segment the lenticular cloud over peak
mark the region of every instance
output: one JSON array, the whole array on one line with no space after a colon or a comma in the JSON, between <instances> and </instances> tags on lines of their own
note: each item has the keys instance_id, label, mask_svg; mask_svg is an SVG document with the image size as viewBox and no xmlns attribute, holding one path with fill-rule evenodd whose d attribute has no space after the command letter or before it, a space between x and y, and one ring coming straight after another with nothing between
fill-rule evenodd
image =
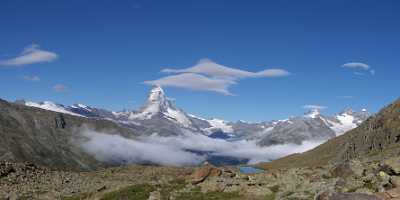
<instances>
[{"instance_id":1,"label":"lenticular cloud over peak","mask_svg":"<svg viewBox=\"0 0 400 200\"><path fill-rule=\"evenodd\" d=\"M239 79L252 78L278 77L282 77L290 75L290 73L283 69L268 69L257 72L253 72L225 66L217 63L209 59L201 59L192 67L181 69L166 68L161 71L165 73L172 74L174 75L169 75L156 80L145 81L146 84L154 85L178 87L195 90L212 91L227 95L233 95L228 89L232 84L237 84Z\"/></svg>"}]
</instances>

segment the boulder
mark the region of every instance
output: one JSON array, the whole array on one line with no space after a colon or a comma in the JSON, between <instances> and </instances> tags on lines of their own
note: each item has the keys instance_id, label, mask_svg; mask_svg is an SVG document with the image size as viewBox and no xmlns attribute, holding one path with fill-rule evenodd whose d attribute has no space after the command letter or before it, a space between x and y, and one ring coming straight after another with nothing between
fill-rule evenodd
<instances>
[{"instance_id":1,"label":"boulder","mask_svg":"<svg viewBox=\"0 0 400 200\"><path fill-rule=\"evenodd\" d=\"M152 192L151 192L149 197L148 200L161 200L161 193L158 191L154 191Z\"/></svg>"},{"instance_id":2,"label":"boulder","mask_svg":"<svg viewBox=\"0 0 400 200\"><path fill-rule=\"evenodd\" d=\"M358 193L340 193L328 191L326 191L317 195L315 199L318 200L381 200L383 199L378 197L378 196L366 194Z\"/></svg>"},{"instance_id":3,"label":"boulder","mask_svg":"<svg viewBox=\"0 0 400 200\"><path fill-rule=\"evenodd\" d=\"M388 166L393 173L394 174L400 174L400 158L398 157L395 157L388 159L384 161L384 165Z\"/></svg>"},{"instance_id":4,"label":"boulder","mask_svg":"<svg viewBox=\"0 0 400 200\"><path fill-rule=\"evenodd\" d=\"M346 162L347 163L341 163L337 165L332 169L330 171L331 176L335 178L337 177L346 178L350 176L354 175L354 171L351 168L350 164Z\"/></svg>"},{"instance_id":5,"label":"boulder","mask_svg":"<svg viewBox=\"0 0 400 200\"><path fill-rule=\"evenodd\" d=\"M398 176L392 176L390 181L394 186L395 187L400 187L400 177Z\"/></svg>"},{"instance_id":6,"label":"boulder","mask_svg":"<svg viewBox=\"0 0 400 200\"><path fill-rule=\"evenodd\" d=\"M400 198L400 188L396 188L392 189L385 192L392 198Z\"/></svg>"},{"instance_id":7,"label":"boulder","mask_svg":"<svg viewBox=\"0 0 400 200\"><path fill-rule=\"evenodd\" d=\"M209 177L214 177L219 176L222 174L222 170L212 166L203 166L194 171L194 172L192 175L192 179L191 181L194 185L202 182Z\"/></svg>"}]
</instances>

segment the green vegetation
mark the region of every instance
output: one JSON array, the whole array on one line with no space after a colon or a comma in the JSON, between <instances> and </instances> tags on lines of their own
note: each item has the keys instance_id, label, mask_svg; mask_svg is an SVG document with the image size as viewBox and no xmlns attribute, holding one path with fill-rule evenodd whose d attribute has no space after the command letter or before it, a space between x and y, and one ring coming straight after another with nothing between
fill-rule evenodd
<instances>
[{"instance_id":1,"label":"green vegetation","mask_svg":"<svg viewBox=\"0 0 400 200\"><path fill-rule=\"evenodd\" d=\"M279 185L275 185L271 187L268 188L273 192L275 193L279 192L280 186Z\"/></svg>"},{"instance_id":2,"label":"green vegetation","mask_svg":"<svg viewBox=\"0 0 400 200\"><path fill-rule=\"evenodd\" d=\"M244 198L244 197L240 195L236 192L212 192L202 193L200 189L201 188L196 187L198 188L193 189L189 192L180 193L177 197L176 200L189 200L187 199L194 200L240 200Z\"/></svg>"},{"instance_id":3,"label":"green vegetation","mask_svg":"<svg viewBox=\"0 0 400 200\"><path fill-rule=\"evenodd\" d=\"M94 197L94 194L84 193L81 194L73 196L66 196L60 198L63 200L83 200L90 199Z\"/></svg>"},{"instance_id":4,"label":"green vegetation","mask_svg":"<svg viewBox=\"0 0 400 200\"><path fill-rule=\"evenodd\" d=\"M141 184L137 185L129 186L128 187L115 191L104 194L101 199L104 200L118 200L122 199L127 200L137 200L142 199L144 200L149 198L151 192L157 189L153 186L148 184Z\"/></svg>"},{"instance_id":5,"label":"green vegetation","mask_svg":"<svg viewBox=\"0 0 400 200\"><path fill-rule=\"evenodd\" d=\"M180 191L185 187L186 183L183 179L177 179L172 181L167 184L157 187L152 185L146 184L133 185L114 191L103 194L100 199L103 200L118 200L122 199L127 200L145 200L149 198L151 192L156 190L160 191L163 200L168 200L172 193L176 194L176 200L235 200L239 200L244 198L236 192L227 193L225 192L212 192L202 193L199 187L197 187L189 191ZM67 197L63 197L62 200L76 200L97 199L93 195L87 194L80 194L82 195ZM271 199L266 200L273 200L273 198L269 198Z\"/></svg>"},{"instance_id":6,"label":"green vegetation","mask_svg":"<svg viewBox=\"0 0 400 200\"><path fill-rule=\"evenodd\" d=\"M274 192L269 194L268 193L265 197L265 200L275 200L276 198L276 193Z\"/></svg>"}]
</instances>

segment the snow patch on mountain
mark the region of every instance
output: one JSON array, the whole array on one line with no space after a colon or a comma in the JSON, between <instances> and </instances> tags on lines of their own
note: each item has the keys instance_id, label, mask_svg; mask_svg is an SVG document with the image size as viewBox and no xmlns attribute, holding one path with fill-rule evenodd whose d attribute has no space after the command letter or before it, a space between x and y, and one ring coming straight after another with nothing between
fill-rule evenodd
<instances>
[{"instance_id":1,"label":"snow patch on mountain","mask_svg":"<svg viewBox=\"0 0 400 200\"><path fill-rule=\"evenodd\" d=\"M219 119L213 118L215 119L207 120L207 121L211 126L211 128L218 129L219 129L224 132L227 133L232 133L234 132L233 127L226 122L226 121Z\"/></svg>"},{"instance_id":2,"label":"snow patch on mountain","mask_svg":"<svg viewBox=\"0 0 400 200\"><path fill-rule=\"evenodd\" d=\"M84 116L77 114L73 112L67 110L67 108L62 105L54 103L50 101L45 101L43 102L36 103L34 102L25 102L26 107L27 106L39 108L46 110L48 110L56 112L63 113L76 116L84 117Z\"/></svg>"}]
</instances>

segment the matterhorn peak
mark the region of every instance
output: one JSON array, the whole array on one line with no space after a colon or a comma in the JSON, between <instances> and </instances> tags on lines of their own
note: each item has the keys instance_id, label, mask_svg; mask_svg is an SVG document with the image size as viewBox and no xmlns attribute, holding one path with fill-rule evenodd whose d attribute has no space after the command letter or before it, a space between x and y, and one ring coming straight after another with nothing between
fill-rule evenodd
<instances>
[{"instance_id":1,"label":"matterhorn peak","mask_svg":"<svg viewBox=\"0 0 400 200\"><path fill-rule=\"evenodd\" d=\"M168 107L172 107L171 103L166 96L164 90L158 85L156 85L150 90L146 103L141 109L142 112L149 111L153 113L155 112L164 111L168 109Z\"/></svg>"},{"instance_id":2,"label":"matterhorn peak","mask_svg":"<svg viewBox=\"0 0 400 200\"><path fill-rule=\"evenodd\" d=\"M320 117L320 110L318 109L313 109L309 110L309 111L305 113L305 117L314 118L318 117L319 115Z\"/></svg>"},{"instance_id":3,"label":"matterhorn peak","mask_svg":"<svg viewBox=\"0 0 400 200\"><path fill-rule=\"evenodd\" d=\"M133 120L137 119L141 120L150 119L156 116L159 116L175 122L179 123L183 126L190 126L191 122L183 111L175 107L173 103L165 94L164 90L158 85L154 85L150 91L146 102L144 106L142 106L139 112L133 113L130 114L129 118Z\"/></svg>"},{"instance_id":4,"label":"matterhorn peak","mask_svg":"<svg viewBox=\"0 0 400 200\"><path fill-rule=\"evenodd\" d=\"M150 98L154 99L153 98L163 97L165 96L165 92L164 91L161 87L162 86L156 85L154 85L150 91L149 95L149 99Z\"/></svg>"}]
</instances>

